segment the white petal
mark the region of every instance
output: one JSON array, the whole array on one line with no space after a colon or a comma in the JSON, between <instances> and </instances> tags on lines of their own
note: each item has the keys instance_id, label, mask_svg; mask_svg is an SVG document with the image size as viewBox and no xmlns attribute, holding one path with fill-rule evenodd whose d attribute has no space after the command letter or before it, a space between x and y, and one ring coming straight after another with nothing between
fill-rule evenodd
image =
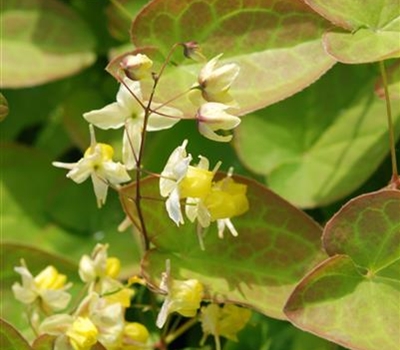
<instances>
[{"instance_id":1,"label":"white petal","mask_svg":"<svg viewBox=\"0 0 400 350\"><path fill-rule=\"evenodd\" d=\"M56 311L64 309L68 306L68 304L71 299L71 295L68 293L62 290L44 290L40 293L44 303L48 305L52 310L56 310Z\"/></svg>"},{"instance_id":2,"label":"white petal","mask_svg":"<svg viewBox=\"0 0 400 350\"><path fill-rule=\"evenodd\" d=\"M75 166L76 168L77 163L68 163L58 162L54 161L56 162L52 162L52 165L59 168L62 168L70 170L74 168Z\"/></svg>"},{"instance_id":3,"label":"white petal","mask_svg":"<svg viewBox=\"0 0 400 350\"><path fill-rule=\"evenodd\" d=\"M167 116L160 115L155 113L152 113L149 118L147 126L147 131L156 131L170 128L180 121L180 119L183 115L182 112L177 109L165 106L157 110L157 112L167 115ZM152 105L155 110L157 105ZM170 115L172 117L166 117Z\"/></svg>"},{"instance_id":4,"label":"white petal","mask_svg":"<svg viewBox=\"0 0 400 350\"><path fill-rule=\"evenodd\" d=\"M143 113L143 109L141 106L132 94L132 93L141 101L143 101L140 84L138 81L133 81L127 78L124 78L124 83L128 86L129 90L122 84L121 84L116 98L118 103L126 110L133 112L139 113Z\"/></svg>"},{"instance_id":5,"label":"white petal","mask_svg":"<svg viewBox=\"0 0 400 350\"><path fill-rule=\"evenodd\" d=\"M116 101L98 110L94 110L83 114L83 117L90 123L101 129L115 129L119 128L123 126L125 121L130 115L130 111Z\"/></svg>"},{"instance_id":6,"label":"white petal","mask_svg":"<svg viewBox=\"0 0 400 350\"><path fill-rule=\"evenodd\" d=\"M24 287L19 283L14 283L12 286L12 290L14 294L14 297L19 301L26 304L30 304L33 303L38 296L38 293L33 289L28 288Z\"/></svg>"},{"instance_id":7,"label":"white petal","mask_svg":"<svg viewBox=\"0 0 400 350\"><path fill-rule=\"evenodd\" d=\"M104 182L106 181L104 179L100 179L96 174L92 174L91 178L92 180L94 192L97 199L98 206L99 208L104 204L105 204L106 199L108 190L108 184Z\"/></svg>"},{"instance_id":8,"label":"white petal","mask_svg":"<svg viewBox=\"0 0 400 350\"><path fill-rule=\"evenodd\" d=\"M157 327L161 329L164 325L167 319L171 302L172 301L168 298L166 298L157 317L156 323Z\"/></svg>"},{"instance_id":9,"label":"white petal","mask_svg":"<svg viewBox=\"0 0 400 350\"><path fill-rule=\"evenodd\" d=\"M224 136L219 135L214 132L210 127L209 125L205 123L199 122L198 125L199 132L208 139L220 142L227 142L231 141L232 137L232 135Z\"/></svg>"},{"instance_id":10,"label":"white petal","mask_svg":"<svg viewBox=\"0 0 400 350\"><path fill-rule=\"evenodd\" d=\"M139 154L142 135L142 127L141 123L133 122L129 122L126 127L123 137L123 147L122 152L123 162L128 170L136 168L136 159Z\"/></svg>"},{"instance_id":11,"label":"white petal","mask_svg":"<svg viewBox=\"0 0 400 350\"><path fill-rule=\"evenodd\" d=\"M43 321L39 327L39 333L41 334L45 333L51 335L59 335L64 334L67 330L72 324L74 319L71 315L65 314L58 314L47 317L44 321Z\"/></svg>"},{"instance_id":12,"label":"white petal","mask_svg":"<svg viewBox=\"0 0 400 350\"><path fill-rule=\"evenodd\" d=\"M71 171L67 173L67 177L72 179L75 182L79 184L83 182L92 174L94 170L92 164L92 160L87 158L82 158Z\"/></svg>"},{"instance_id":13,"label":"white petal","mask_svg":"<svg viewBox=\"0 0 400 350\"><path fill-rule=\"evenodd\" d=\"M219 59L223 54L221 53L212 59L200 70L199 75L199 83L202 84L203 84L205 80L207 80L212 73L213 73L215 66L217 63Z\"/></svg>"},{"instance_id":14,"label":"white petal","mask_svg":"<svg viewBox=\"0 0 400 350\"><path fill-rule=\"evenodd\" d=\"M175 222L178 227L180 225L178 224L183 224L184 222L181 211L180 200L179 191L176 187L171 193L169 197L166 202L166 207L169 217Z\"/></svg>"},{"instance_id":15,"label":"white petal","mask_svg":"<svg viewBox=\"0 0 400 350\"><path fill-rule=\"evenodd\" d=\"M118 163L111 161L105 161L107 162L103 162L101 171L101 175L102 175L112 184L118 184L126 182L130 180L130 177L126 170L125 166L118 162Z\"/></svg>"}]
</instances>

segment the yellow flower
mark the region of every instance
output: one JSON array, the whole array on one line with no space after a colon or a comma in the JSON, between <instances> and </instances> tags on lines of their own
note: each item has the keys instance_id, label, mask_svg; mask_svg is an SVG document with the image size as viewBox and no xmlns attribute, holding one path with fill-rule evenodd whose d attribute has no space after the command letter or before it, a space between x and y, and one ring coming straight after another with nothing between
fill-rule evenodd
<instances>
[{"instance_id":1,"label":"yellow flower","mask_svg":"<svg viewBox=\"0 0 400 350\"><path fill-rule=\"evenodd\" d=\"M78 317L72 324L72 325L66 334L69 338L70 342L72 346L75 350L89 350L97 342L98 330L90 319L86 317Z\"/></svg>"},{"instance_id":2,"label":"yellow flower","mask_svg":"<svg viewBox=\"0 0 400 350\"><path fill-rule=\"evenodd\" d=\"M245 327L251 316L251 311L248 309L236 306L232 304L227 304L222 307L216 304L210 304L201 309L201 314L200 319L205 337L211 334L217 337L221 336L237 342L237 333Z\"/></svg>"},{"instance_id":3,"label":"yellow flower","mask_svg":"<svg viewBox=\"0 0 400 350\"><path fill-rule=\"evenodd\" d=\"M183 281L179 280L173 280L170 275L170 261L166 260L166 270L163 274L160 289L167 293L167 296L158 315L156 323L157 327L162 328L166 321L169 314L176 312L186 317L194 317L196 314L202 300L203 294L203 286L197 279L191 279Z\"/></svg>"},{"instance_id":4,"label":"yellow flower","mask_svg":"<svg viewBox=\"0 0 400 350\"><path fill-rule=\"evenodd\" d=\"M128 350L141 350L145 348L150 335L146 327L138 322L133 322L126 323L124 328L122 341L122 345L121 349Z\"/></svg>"},{"instance_id":5,"label":"yellow flower","mask_svg":"<svg viewBox=\"0 0 400 350\"><path fill-rule=\"evenodd\" d=\"M66 284L67 277L63 274L59 274L57 270L52 266L48 266L35 277L34 278L22 260L22 266L15 267L15 271L21 275L22 279L22 284L17 282L13 284L12 289L16 299L25 304L31 304L38 300L40 301L40 305L47 313L49 310L60 310L66 308L71 298L70 294L66 290L71 287L71 284Z\"/></svg>"}]
</instances>

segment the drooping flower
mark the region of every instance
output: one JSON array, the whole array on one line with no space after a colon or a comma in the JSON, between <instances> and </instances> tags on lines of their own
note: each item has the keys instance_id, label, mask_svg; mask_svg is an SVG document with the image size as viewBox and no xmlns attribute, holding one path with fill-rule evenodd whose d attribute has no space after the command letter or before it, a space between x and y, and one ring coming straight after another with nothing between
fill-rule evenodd
<instances>
[{"instance_id":1,"label":"drooping flower","mask_svg":"<svg viewBox=\"0 0 400 350\"><path fill-rule=\"evenodd\" d=\"M123 161L128 170L136 167L136 162L139 152L141 143L145 113L145 106L148 104L143 99L139 82L124 78L116 97L116 101L106 106L101 109L88 112L83 115L86 120L96 126L102 129L117 129L124 126L125 130L123 136L123 150L122 148ZM146 130L149 131L157 131L170 128L178 122L182 114L179 110L171 107L163 106L153 103L151 108L157 109L157 113L150 114Z\"/></svg>"},{"instance_id":2,"label":"drooping flower","mask_svg":"<svg viewBox=\"0 0 400 350\"><path fill-rule=\"evenodd\" d=\"M209 139L220 142L228 142L232 139L232 135L223 136L219 135L214 131L221 130L230 130L234 128L240 124L241 119L237 117L225 112L225 111L231 107L221 103L211 102L202 105L198 110L196 116L198 123L199 132L204 136Z\"/></svg>"},{"instance_id":3,"label":"drooping flower","mask_svg":"<svg viewBox=\"0 0 400 350\"><path fill-rule=\"evenodd\" d=\"M148 58L149 57L141 53L134 55L128 55L123 58L120 65L123 70L128 78L132 80L141 80L150 75L150 70L153 64L152 60Z\"/></svg>"},{"instance_id":4,"label":"drooping flower","mask_svg":"<svg viewBox=\"0 0 400 350\"><path fill-rule=\"evenodd\" d=\"M198 280L194 279L184 280L184 281L172 279L170 271L170 261L166 260L166 270L162 275L162 279L160 285L160 289L164 291L167 295L165 300L158 315L156 323L157 327L162 328L166 321L169 314L176 312L185 317L194 317L199 309L203 294L203 285Z\"/></svg>"},{"instance_id":5,"label":"drooping flower","mask_svg":"<svg viewBox=\"0 0 400 350\"><path fill-rule=\"evenodd\" d=\"M218 62L222 54L219 55L210 60L201 70L198 77L198 82L204 99L209 102L231 103L233 99L229 93L229 89L239 73L240 67L234 63L230 63L218 66Z\"/></svg>"},{"instance_id":6,"label":"drooping flower","mask_svg":"<svg viewBox=\"0 0 400 350\"><path fill-rule=\"evenodd\" d=\"M197 62L202 62L206 61L206 57L202 54L201 48L196 41L190 41L180 44L183 46L184 50L184 56Z\"/></svg>"},{"instance_id":7,"label":"drooping flower","mask_svg":"<svg viewBox=\"0 0 400 350\"><path fill-rule=\"evenodd\" d=\"M90 177L92 181L94 190L98 205L99 208L105 203L109 184L116 185L126 182L130 180L129 176L124 165L118 162L114 162L112 159L114 151L110 145L96 142L93 126L90 124L91 145L86 151L83 158L82 158L76 163L71 163L53 162L52 164L57 167L71 170L67 173L67 177L79 184L83 182Z\"/></svg>"},{"instance_id":8,"label":"drooping flower","mask_svg":"<svg viewBox=\"0 0 400 350\"><path fill-rule=\"evenodd\" d=\"M32 304L38 301L40 306L47 312L51 310L60 310L66 308L72 296L66 291L73 285L70 283L66 284L67 277L57 271L57 269L52 266L48 266L35 277L34 278L22 260L22 266L15 267L15 271L21 275L22 279L22 284L17 282L13 284L12 289L16 299L25 304Z\"/></svg>"},{"instance_id":9,"label":"drooping flower","mask_svg":"<svg viewBox=\"0 0 400 350\"><path fill-rule=\"evenodd\" d=\"M187 216L192 223L197 219L200 226L204 228L208 227L210 223L216 221L218 229L218 236L222 238L226 226L234 237L239 235L233 224L231 218L242 215L249 210L249 202L246 194L247 190L247 185L238 183L232 178L232 169L227 176L223 179L214 183L213 184L207 196L201 199L191 198L187 199L185 210Z\"/></svg>"},{"instance_id":10,"label":"drooping flower","mask_svg":"<svg viewBox=\"0 0 400 350\"><path fill-rule=\"evenodd\" d=\"M211 304L201 308L201 312L200 319L203 331L205 336L203 342L208 335L212 335L215 337L221 336L234 341L237 341L237 333L244 328L251 316L251 310L231 304L226 304L222 307L216 304Z\"/></svg>"},{"instance_id":11,"label":"drooping flower","mask_svg":"<svg viewBox=\"0 0 400 350\"><path fill-rule=\"evenodd\" d=\"M209 164L208 160L204 157L200 156L199 163L195 166L189 166L193 156L187 154L186 150L187 140L185 140L182 145L175 149L170 156L164 169L161 174L160 181L160 190L161 196L168 197L166 204L166 209L171 219L178 225L184 222L181 211L180 200L188 197L201 198L207 195L211 187L212 179L214 174L208 170Z\"/></svg>"}]
</instances>

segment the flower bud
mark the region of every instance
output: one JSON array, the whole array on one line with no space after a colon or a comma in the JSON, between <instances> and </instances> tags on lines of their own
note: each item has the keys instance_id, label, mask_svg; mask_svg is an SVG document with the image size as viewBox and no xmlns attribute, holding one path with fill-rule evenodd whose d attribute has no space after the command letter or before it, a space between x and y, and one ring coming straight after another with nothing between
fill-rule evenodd
<instances>
[{"instance_id":1,"label":"flower bud","mask_svg":"<svg viewBox=\"0 0 400 350\"><path fill-rule=\"evenodd\" d=\"M146 55L140 54L134 55L128 55L123 58L120 64L121 67L124 71L127 77L132 80L141 80L147 76L151 67L152 67L153 63Z\"/></svg>"},{"instance_id":2,"label":"flower bud","mask_svg":"<svg viewBox=\"0 0 400 350\"><path fill-rule=\"evenodd\" d=\"M190 42L182 43L182 44L184 51L184 56L197 62L202 62L206 61L206 57L202 54L201 49L201 48L196 41L188 41Z\"/></svg>"}]
</instances>

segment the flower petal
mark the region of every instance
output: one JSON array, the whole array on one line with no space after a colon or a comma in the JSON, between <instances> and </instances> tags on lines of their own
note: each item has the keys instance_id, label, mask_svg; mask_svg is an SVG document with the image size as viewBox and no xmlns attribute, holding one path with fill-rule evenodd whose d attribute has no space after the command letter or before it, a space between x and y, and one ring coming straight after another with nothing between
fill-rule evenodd
<instances>
[{"instance_id":1,"label":"flower petal","mask_svg":"<svg viewBox=\"0 0 400 350\"><path fill-rule=\"evenodd\" d=\"M213 140L219 142L227 142L231 141L232 137L232 135L229 135L225 136L219 135L212 130L208 124L200 122L198 125L199 132L205 137L211 140Z\"/></svg>"},{"instance_id":2,"label":"flower petal","mask_svg":"<svg viewBox=\"0 0 400 350\"><path fill-rule=\"evenodd\" d=\"M104 181L107 181L98 177L94 172L91 176L94 192L97 199L97 203L99 208L103 205L104 205L106 200L108 189L108 184Z\"/></svg>"},{"instance_id":3,"label":"flower petal","mask_svg":"<svg viewBox=\"0 0 400 350\"><path fill-rule=\"evenodd\" d=\"M141 142L142 134L142 127L141 123L135 122L130 122L126 125L126 129L123 136L123 147L122 151L123 161L125 165L128 170L136 168L136 160L139 154Z\"/></svg>"},{"instance_id":4,"label":"flower petal","mask_svg":"<svg viewBox=\"0 0 400 350\"><path fill-rule=\"evenodd\" d=\"M166 207L169 217L175 222L177 226L184 223L183 217L181 212L180 199L179 192L178 188L176 188L170 193L169 197L166 202Z\"/></svg>"},{"instance_id":5,"label":"flower petal","mask_svg":"<svg viewBox=\"0 0 400 350\"><path fill-rule=\"evenodd\" d=\"M125 121L131 114L129 109L117 102L114 102L98 110L94 110L83 114L83 117L90 123L101 129L117 129L123 126Z\"/></svg>"}]
</instances>

